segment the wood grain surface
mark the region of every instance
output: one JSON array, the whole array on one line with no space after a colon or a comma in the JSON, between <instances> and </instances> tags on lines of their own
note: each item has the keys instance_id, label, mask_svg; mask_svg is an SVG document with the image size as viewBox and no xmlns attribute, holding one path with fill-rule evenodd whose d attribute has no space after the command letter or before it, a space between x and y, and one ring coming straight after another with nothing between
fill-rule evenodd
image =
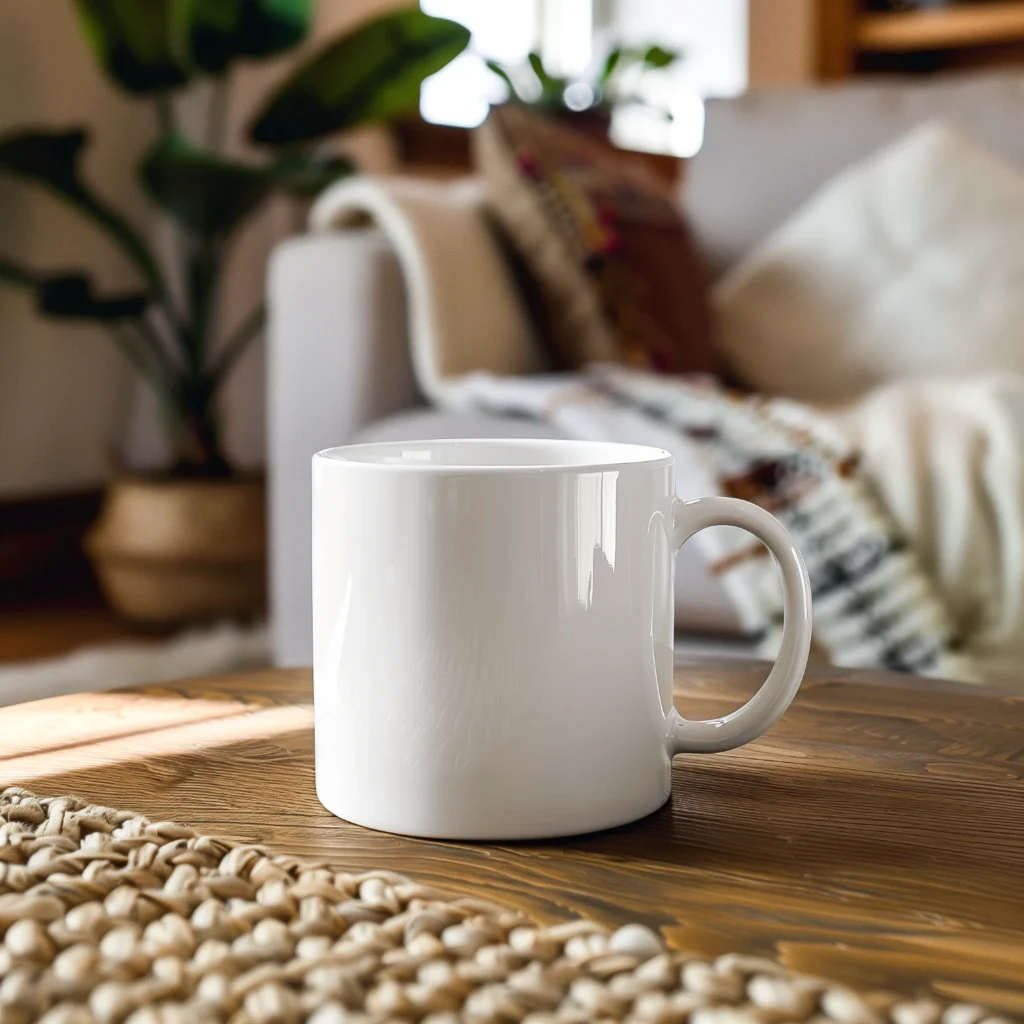
<instances>
[{"instance_id":1,"label":"wood grain surface","mask_svg":"<svg viewBox=\"0 0 1024 1024\"><path fill-rule=\"evenodd\" d=\"M1024 694L831 669L812 672L789 714L763 739L732 753L676 758L673 799L659 811L632 826L563 841L490 845L413 840L364 830L330 816L316 801L313 782L311 686L307 670L216 677L163 688L52 698L0 710L0 784L22 784L42 795L73 794L281 851L328 860L341 869L385 868L527 910L545 922L579 913L611 925L637 920L661 929L671 944L712 955L732 951L767 953L793 968L864 986L979 1001L1012 1013L1024 1012ZM741 703L763 679L764 665L694 662L678 666L676 704L689 717L718 715Z\"/></svg>"}]
</instances>

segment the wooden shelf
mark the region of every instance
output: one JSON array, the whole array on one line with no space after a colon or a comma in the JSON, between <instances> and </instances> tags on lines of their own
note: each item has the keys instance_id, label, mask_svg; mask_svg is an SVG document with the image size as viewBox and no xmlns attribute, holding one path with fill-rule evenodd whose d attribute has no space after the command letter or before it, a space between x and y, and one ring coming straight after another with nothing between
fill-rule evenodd
<instances>
[{"instance_id":1,"label":"wooden shelf","mask_svg":"<svg viewBox=\"0 0 1024 1024\"><path fill-rule=\"evenodd\" d=\"M862 52L903 52L967 48L1011 43L1024 41L1024 2L975 3L902 13L862 15L856 19L855 44Z\"/></svg>"}]
</instances>

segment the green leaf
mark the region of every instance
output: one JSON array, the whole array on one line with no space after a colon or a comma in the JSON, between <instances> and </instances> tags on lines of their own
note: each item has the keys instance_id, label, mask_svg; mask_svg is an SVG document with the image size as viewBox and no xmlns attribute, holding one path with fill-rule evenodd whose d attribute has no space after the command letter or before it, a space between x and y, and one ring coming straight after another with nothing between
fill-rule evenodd
<instances>
[{"instance_id":1,"label":"green leaf","mask_svg":"<svg viewBox=\"0 0 1024 1024\"><path fill-rule=\"evenodd\" d=\"M551 77L544 67L540 54L535 51L531 51L528 55L527 59L530 67L533 71L542 89L551 81Z\"/></svg>"},{"instance_id":2,"label":"green leaf","mask_svg":"<svg viewBox=\"0 0 1024 1024\"><path fill-rule=\"evenodd\" d=\"M87 205L91 199L79 177L78 163L81 151L88 141L86 130L73 129L66 131L31 130L0 137L0 170L42 183L63 197L79 205Z\"/></svg>"},{"instance_id":3,"label":"green leaf","mask_svg":"<svg viewBox=\"0 0 1024 1024\"><path fill-rule=\"evenodd\" d=\"M604 61L601 72L598 79L598 84L603 87L610 79L621 59L623 55L621 48L615 48L610 51Z\"/></svg>"},{"instance_id":4,"label":"green leaf","mask_svg":"<svg viewBox=\"0 0 1024 1024\"><path fill-rule=\"evenodd\" d=\"M562 107L564 91L569 83L569 79L553 76L548 73L538 52L533 51L528 54L528 62L541 87L541 95L535 105L547 107Z\"/></svg>"},{"instance_id":5,"label":"green leaf","mask_svg":"<svg viewBox=\"0 0 1024 1024\"><path fill-rule=\"evenodd\" d=\"M509 91L509 100L515 100L519 99L518 93L516 89L509 73L502 65L492 60L486 60L486 65L489 70L502 79Z\"/></svg>"},{"instance_id":6,"label":"green leaf","mask_svg":"<svg viewBox=\"0 0 1024 1024\"><path fill-rule=\"evenodd\" d=\"M34 288L38 285L38 276L23 266L0 257L0 280L18 286Z\"/></svg>"},{"instance_id":7,"label":"green leaf","mask_svg":"<svg viewBox=\"0 0 1024 1024\"><path fill-rule=\"evenodd\" d=\"M159 268L144 242L127 221L93 194L82 182L79 171L80 154L89 137L82 128L63 131L38 130L22 132L0 137L0 172L9 173L42 185L83 213L107 232L143 273L155 294L164 295L166 291Z\"/></svg>"},{"instance_id":8,"label":"green leaf","mask_svg":"<svg viewBox=\"0 0 1024 1024\"><path fill-rule=\"evenodd\" d=\"M121 87L135 94L153 93L182 86L189 78L188 56L184 46L185 40L178 38L174 28L181 22L176 9L183 0L75 0L80 22L88 42L103 69Z\"/></svg>"},{"instance_id":9,"label":"green leaf","mask_svg":"<svg viewBox=\"0 0 1024 1024\"><path fill-rule=\"evenodd\" d=\"M157 141L144 160L141 169L141 179L148 193L157 204L188 229L204 237L227 234L260 205L271 189L272 182L266 170L221 158L197 147L181 135L168 135Z\"/></svg>"},{"instance_id":10,"label":"green leaf","mask_svg":"<svg viewBox=\"0 0 1024 1024\"><path fill-rule=\"evenodd\" d=\"M149 300L146 294L135 291L106 296L97 295L89 278L84 273L72 272L42 278L37 289L37 304L40 311L58 318L112 321L138 317L145 309Z\"/></svg>"},{"instance_id":11,"label":"green leaf","mask_svg":"<svg viewBox=\"0 0 1024 1024\"><path fill-rule=\"evenodd\" d=\"M431 17L416 9L393 11L366 23L332 43L308 60L273 94L249 130L254 141L274 146L310 141L364 123L381 122L417 108L421 81L445 66L467 47L471 33L463 26L445 19Z\"/></svg>"},{"instance_id":12,"label":"green leaf","mask_svg":"<svg viewBox=\"0 0 1024 1024\"><path fill-rule=\"evenodd\" d=\"M142 163L141 174L144 187L155 202L190 231L207 238L224 237L261 204L273 190L281 190L296 196L314 196L334 180L352 173L354 164L344 156L291 153L264 167L227 160L199 148L181 135L169 135L158 141Z\"/></svg>"},{"instance_id":13,"label":"green leaf","mask_svg":"<svg viewBox=\"0 0 1024 1024\"><path fill-rule=\"evenodd\" d=\"M342 155L324 155L296 153L284 156L271 165L269 172L274 183L296 197L307 198L315 196L334 181L352 174L356 168L352 160Z\"/></svg>"},{"instance_id":14,"label":"green leaf","mask_svg":"<svg viewBox=\"0 0 1024 1024\"><path fill-rule=\"evenodd\" d=\"M4 258L0 255L0 282L5 282L18 288L37 288L39 284L39 275L23 265Z\"/></svg>"},{"instance_id":15,"label":"green leaf","mask_svg":"<svg viewBox=\"0 0 1024 1024\"><path fill-rule=\"evenodd\" d=\"M314 0L179 0L180 17L183 21L182 30L189 42L191 57L196 66L210 73L219 74L237 57L267 56L287 51L304 40L311 26Z\"/></svg>"},{"instance_id":16,"label":"green leaf","mask_svg":"<svg viewBox=\"0 0 1024 1024\"><path fill-rule=\"evenodd\" d=\"M220 75L235 58L265 56L281 53L300 43L309 32L315 0L75 0L83 30L102 67L121 87L140 95L184 86L196 70Z\"/></svg>"},{"instance_id":17,"label":"green leaf","mask_svg":"<svg viewBox=\"0 0 1024 1024\"><path fill-rule=\"evenodd\" d=\"M653 68L663 68L668 66L675 62L680 56L679 51L671 51L656 45L652 45L643 52L642 61L646 66Z\"/></svg>"},{"instance_id":18,"label":"green leaf","mask_svg":"<svg viewBox=\"0 0 1024 1024\"><path fill-rule=\"evenodd\" d=\"M190 61L193 65L211 74L219 74L224 71L236 53L234 42L240 27L243 0L179 0L174 9L176 35L187 41Z\"/></svg>"},{"instance_id":19,"label":"green leaf","mask_svg":"<svg viewBox=\"0 0 1024 1024\"><path fill-rule=\"evenodd\" d=\"M242 9L239 27L235 37L235 53L248 56L264 56L279 53L292 48L305 39L311 26L315 0L242 0ZM216 0L204 0L205 4L216 3Z\"/></svg>"},{"instance_id":20,"label":"green leaf","mask_svg":"<svg viewBox=\"0 0 1024 1024\"><path fill-rule=\"evenodd\" d=\"M145 293L134 291L105 296L98 296L89 277L81 271L71 271L54 274L37 273L22 265L0 258L0 280L34 291L37 309L42 313L58 318L112 321L139 317L146 307L150 299Z\"/></svg>"}]
</instances>

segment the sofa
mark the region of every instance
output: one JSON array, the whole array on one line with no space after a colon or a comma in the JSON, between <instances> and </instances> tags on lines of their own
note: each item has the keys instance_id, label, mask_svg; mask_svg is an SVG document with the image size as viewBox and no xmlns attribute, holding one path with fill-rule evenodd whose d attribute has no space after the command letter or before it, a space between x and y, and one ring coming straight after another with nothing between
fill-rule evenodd
<instances>
[{"instance_id":1,"label":"sofa","mask_svg":"<svg viewBox=\"0 0 1024 1024\"><path fill-rule=\"evenodd\" d=\"M551 428L527 421L427 409L417 387L409 355L403 282L398 262L383 235L370 228L312 233L285 241L274 253L269 267L268 380L268 466L270 497L270 587L275 661L282 665L309 664L312 654L310 591L310 456L322 448L356 441L479 436L551 436ZM1024 107L1024 74L1001 72L918 79L864 81L827 87L758 92L708 103L704 146L686 168L679 197L713 278L729 268L835 174L926 120L938 117L953 122L997 154L1024 167L1024 134L1016 130ZM690 544L677 562L677 628L682 638L730 637L734 650L749 649L727 597Z\"/></svg>"}]
</instances>

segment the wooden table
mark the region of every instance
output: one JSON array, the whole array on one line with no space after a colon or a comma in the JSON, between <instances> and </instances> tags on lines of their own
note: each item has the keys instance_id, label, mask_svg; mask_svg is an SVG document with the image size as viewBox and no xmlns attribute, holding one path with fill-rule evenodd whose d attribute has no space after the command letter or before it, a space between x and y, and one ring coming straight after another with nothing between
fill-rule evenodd
<instances>
[{"instance_id":1,"label":"wooden table","mask_svg":"<svg viewBox=\"0 0 1024 1024\"><path fill-rule=\"evenodd\" d=\"M479 845L412 840L363 830L328 815L314 797L310 673L298 669L219 677L164 688L60 697L0 710L0 783L25 785L42 795L73 794L291 853L328 859L341 869L388 868L525 909L544 921L580 913L613 925L636 919L662 929L671 944L711 955L729 951L767 952L792 967L859 985L915 993L928 988L947 998L980 1001L1012 1013L1024 1010L1024 695L881 675L830 670L811 674L789 714L762 740L729 754L677 758L672 802L636 825L559 842ZM741 702L763 677L763 665L694 662L677 671L677 706L692 717L718 715Z\"/></svg>"}]
</instances>

